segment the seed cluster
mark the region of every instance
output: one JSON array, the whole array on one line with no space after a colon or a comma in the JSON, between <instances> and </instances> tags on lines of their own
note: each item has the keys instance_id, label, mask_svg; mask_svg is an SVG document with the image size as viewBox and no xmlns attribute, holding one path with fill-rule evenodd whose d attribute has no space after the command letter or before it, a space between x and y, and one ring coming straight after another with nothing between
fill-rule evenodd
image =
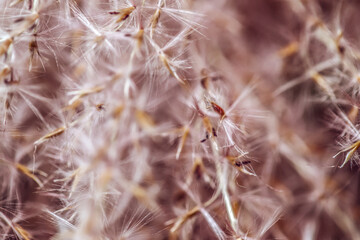
<instances>
[{"instance_id":1,"label":"seed cluster","mask_svg":"<svg viewBox=\"0 0 360 240\"><path fill-rule=\"evenodd\" d=\"M0 4L0 178L0 236L4 239L73 239L79 240L145 239L360 239L359 223L358 170L360 138L358 110L359 82L359 34L356 29L359 5L356 1L342 1L318 0L314 1L192 0L2 0Z\"/></svg>"}]
</instances>

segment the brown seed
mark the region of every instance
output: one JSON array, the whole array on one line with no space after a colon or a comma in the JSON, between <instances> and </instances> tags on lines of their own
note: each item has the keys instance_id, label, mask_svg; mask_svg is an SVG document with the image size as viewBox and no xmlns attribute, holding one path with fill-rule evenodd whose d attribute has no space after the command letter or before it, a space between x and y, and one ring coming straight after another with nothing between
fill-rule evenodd
<instances>
[{"instance_id":1,"label":"brown seed","mask_svg":"<svg viewBox=\"0 0 360 240\"><path fill-rule=\"evenodd\" d=\"M212 132L212 126L210 121L208 117L204 117L203 120L203 124L207 132L207 133L211 134Z\"/></svg>"},{"instance_id":2,"label":"brown seed","mask_svg":"<svg viewBox=\"0 0 360 240\"><path fill-rule=\"evenodd\" d=\"M13 72L11 67L10 76L10 78L8 78L4 79L4 83L7 85L11 85L18 84L19 82L19 80L14 79L14 77Z\"/></svg>"},{"instance_id":3,"label":"brown seed","mask_svg":"<svg viewBox=\"0 0 360 240\"><path fill-rule=\"evenodd\" d=\"M13 42L13 39L11 38L9 38L5 40L0 43L0 56L3 56L1 55L6 54L10 46Z\"/></svg>"},{"instance_id":4,"label":"brown seed","mask_svg":"<svg viewBox=\"0 0 360 240\"><path fill-rule=\"evenodd\" d=\"M338 49L339 52L342 56L344 54L346 49L345 48L344 46L340 45L339 44Z\"/></svg>"},{"instance_id":5,"label":"brown seed","mask_svg":"<svg viewBox=\"0 0 360 240\"><path fill-rule=\"evenodd\" d=\"M14 19L14 23L18 23L23 21L26 19L23 17L21 17L19 18L15 20Z\"/></svg>"},{"instance_id":6,"label":"brown seed","mask_svg":"<svg viewBox=\"0 0 360 240\"><path fill-rule=\"evenodd\" d=\"M194 169L194 174L197 180L201 179L202 175L202 171L203 173L201 165L197 164Z\"/></svg>"},{"instance_id":7,"label":"brown seed","mask_svg":"<svg viewBox=\"0 0 360 240\"><path fill-rule=\"evenodd\" d=\"M139 50L141 46L143 41L144 30L142 27L137 33L135 37L137 40L137 47Z\"/></svg>"},{"instance_id":8,"label":"brown seed","mask_svg":"<svg viewBox=\"0 0 360 240\"><path fill-rule=\"evenodd\" d=\"M209 140L209 135L207 131L206 130L206 135L205 139L202 139L201 141L202 143L206 141L208 138Z\"/></svg>"},{"instance_id":9,"label":"brown seed","mask_svg":"<svg viewBox=\"0 0 360 240\"><path fill-rule=\"evenodd\" d=\"M105 110L105 108L104 104L98 104L95 106L98 111Z\"/></svg>"},{"instance_id":10,"label":"brown seed","mask_svg":"<svg viewBox=\"0 0 360 240\"><path fill-rule=\"evenodd\" d=\"M10 72L11 74L11 68L7 67L4 67L0 72L0 79L2 79L6 77Z\"/></svg>"},{"instance_id":11,"label":"brown seed","mask_svg":"<svg viewBox=\"0 0 360 240\"><path fill-rule=\"evenodd\" d=\"M62 127L61 127L47 134L36 141L35 140L34 145L38 145L41 144L46 141L50 139L58 136L64 133L66 129L66 127L64 126Z\"/></svg>"},{"instance_id":12,"label":"brown seed","mask_svg":"<svg viewBox=\"0 0 360 240\"><path fill-rule=\"evenodd\" d=\"M211 104L214 111L218 113L221 117L222 118L226 117L225 116L225 111L222 109L224 108L222 108L214 102L212 101L211 100Z\"/></svg>"},{"instance_id":13,"label":"brown seed","mask_svg":"<svg viewBox=\"0 0 360 240\"><path fill-rule=\"evenodd\" d=\"M117 19L116 23L119 23L127 19L130 15L136 8L136 6L130 6L130 7L118 10L119 11L110 11L109 14L114 15L119 15L121 16Z\"/></svg>"},{"instance_id":14,"label":"brown seed","mask_svg":"<svg viewBox=\"0 0 360 240\"><path fill-rule=\"evenodd\" d=\"M291 42L291 43L287 45L278 52L278 53L282 58L286 58L290 56L291 56L297 52L298 52L299 48L300 47L298 42Z\"/></svg>"},{"instance_id":15,"label":"brown seed","mask_svg":"<svg viewBox=\"0 0 360 240\"><path fill-rule=\"evenodd\" d=\"M36 52L39 57L40 55L39 50L36 38L30 42L29 45L29 49L31 57L32 58L34 58L35 52Z\"/></svg>"},{"instance_id":16,"label":"brown seed","mask_svg":"<svg viewBox=\"0 0 360 240\"><path fill-rule=\"evenodd\" d=\"M215 128L212 128L212 132L214 137L217 137L217 134Z\"/></svg>"},{"instance_id":17,"label":"brown seed","mask_svg":"<svg viewBox=\"0 0 360 240\"><path fill-rule=\"evenodd\" d=\"M251 163L252 162L248 160L246 161L235 161L235 165L238 167L243 166L241 165L246 165Z\"/></svg>"},{"instance_id":18,"label":"brown seed","mask_svg":"<svg viewBox=\"0 0 360 240\"><path fill-rule=\"evenodd\" d=\"M158 23L160 16L161 13L161 9L159 7L155 12L153 16L152 17L151 24L151 28L150 37L153 38L153 35L155 31L155 29Z\"/></svg>"}]
</instances>

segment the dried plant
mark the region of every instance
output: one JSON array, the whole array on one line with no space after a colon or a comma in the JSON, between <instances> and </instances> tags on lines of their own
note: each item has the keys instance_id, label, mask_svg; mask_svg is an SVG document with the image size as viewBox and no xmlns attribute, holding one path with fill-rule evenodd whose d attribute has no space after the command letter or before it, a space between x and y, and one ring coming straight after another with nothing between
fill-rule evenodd
<instances>
[{"instance_id":1,"label":"dried plant","mask_svg":"<svg viewBox=\"0 0 360 240\"><path fill-rule=\"evenodd\" d=\"M359 96L360 33L356 27L360 5L356 1L248 0L111 0L107 1L81 0L2 0L0 4L0 123L1 135L0 154L1 174L0 227L1 239L75 239L79 240L144 239L360 239L359 222L358 172L360 139Z\"/></svg>"}]
</instances>

